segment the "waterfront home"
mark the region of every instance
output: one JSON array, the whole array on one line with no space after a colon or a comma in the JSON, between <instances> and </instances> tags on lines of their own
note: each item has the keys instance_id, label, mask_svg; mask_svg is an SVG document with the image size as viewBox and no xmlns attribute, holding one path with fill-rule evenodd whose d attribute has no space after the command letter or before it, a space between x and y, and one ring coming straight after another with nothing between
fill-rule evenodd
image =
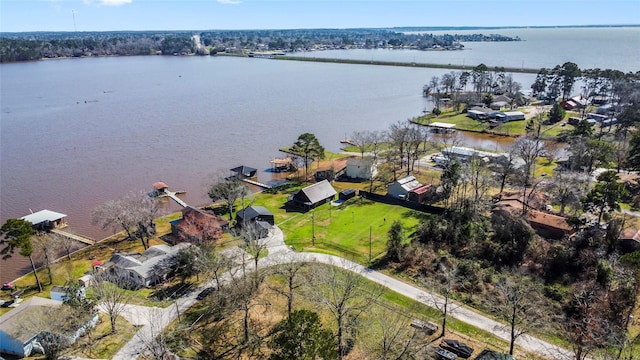
<instances>
[{"instance_id":1,"label":"waterfront home","mask_svg":"<svg viewBox=\"0 0 640 360\"><path fill-rule=\"evenodd\" d=\"M346 171L346 175L348 178L369 180L377 175L377 168L376 163L372 157L367 156L363 158L357 157L351 157L347 160Z\"/></svg>"},{"instance_id":2,"label":"waterfront home","mask_svg":"<svg viewBox=\"0 0 640 360\"><path fill-rule=\"evenodd\" d=\"M507 122L514 121L525 120L525 115L523 112L519 111L506 111L508 112L497 113L496 116L496 120L502 122Z\"/></svg>"},{"instance_id":3,"label":"waterfront home","mask_svg":"<svg viewBox=\"0 0 640 360\"><path fill-rule=\"evenodd\" d=\"M141 287L147 287L164 281L165 279L158 275L154 268L155 266L160 264L164 261L176 256L179 251L193 245L189 243L180 243L174 246L162 245L155 245L140 253L115 253L108 262L104 264L103 269L116 276L124 282L130 285Z\"/></svg>"},{"instance_id":4,"label":"waterfront home","mask_svg":"<svg viewBox=\"0 0 640 360\"><path fill-rule=\"evenodd\" d=\"M507 108L511 106L513 99L505 95L498 95L493 98L493 102L489 105L492 110L499 110L503 108Z\"/></svg>"},{"instance_id":5,"label":"waterfront home","mask_svg":"<svg viewBox=\"0 0 640 360\"><path fill-rule=\"evenodd\" d=\"M327 180L322 180L322 181L306 187L292 194L288 199L288 203L295 207L297 207L305 210L309 210L328 202L332 201L337 193L336 191Z\"/></svg>"},{"instance_id":6,"label":"waterfront home","mask_svg":"<svg viewBox=\"0 0 640 360\"><path fill-rule=\"evenodd\" d=\"M578 95L571 98L567 100L561 102L560 104L564 109L568 110L581 109L586 107L589 103L588 99L583 97L582 95Z\"/></svg>"},{"instance_id":7,"label":"waterfront home","mask_svg":"<svg viewBox=\"0 0 640 360\"><path fill-rule=\"evenodd\" d=\"M188 206L182 209L182 217L170 222L172 234L176 237L179 242L188 242L198 244L204 242L216 241L222 237L224 233L229 227L229 222L221 217L211 212L191 206Z\"/></svg>"},{"instance_id":8,"label":"waterfront home","mask_svg":"<svg viewBox=\"0 0 640 360\"><path fill-rule=\"evenodd\" d=\"M483 107L471 107L473 108L467 110L467 116L475 120L485 120L489 118L488 114L493 112L493 110L492 109Z\"/></svg>"},{"instance_id":9,"label":"waterfront home","mask_svg":"<svg viewBox=\"0 0 640 360\"><path fill-rule=\"evenodd\" d=\"M46 231L58 228L66 227L65 219L67 215L48 210L42 210L35 213L21 217L20 219L28 221L32 224L34 229L41 231Z\"/></svg>"}]
</instances>

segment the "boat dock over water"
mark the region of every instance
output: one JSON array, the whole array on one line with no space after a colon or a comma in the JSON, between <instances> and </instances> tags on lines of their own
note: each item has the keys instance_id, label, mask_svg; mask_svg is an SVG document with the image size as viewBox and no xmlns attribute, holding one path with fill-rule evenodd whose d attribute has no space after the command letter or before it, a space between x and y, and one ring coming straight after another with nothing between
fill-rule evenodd
<instances>
[{"instance_id":1,"label":"boat dock over water","mask_svg":"<svg viewBox=\"0 0 640 360\"><path fill-rule=\"evenodd\" d=\"M153 184L154 189L155 190L147 194L152 197L155 198L169 197L177 203L184 208L189 206L184 201L177 197L177 194L187 193L184 191L179 191L173 192L168 190L168 185L163 182L157 182Z\"/></svg>"},{"instance_id":2,"label":"boat dock over water","mask_svg":"<svg viewBox=\"0 0 640 360\"><path fill-rule=\"evenodd\" d=\"M242 181L243 181L250 184L261 187L266 189L270 189L273 188L269 185L262 183L249 179L242 179Z\"/></svg>"},{"instance_id":3,"label":"boat dock over water","mask_svg":"<svg viewBox=\"0 0 640 360\"><path fill-rule=\"evenodd\" d=\"M83 243L89 245L93 245L95 244L95 240L90 239L86 237L75 234L57 228L49 230L53 233L72 239Z\"/></svg>"}]
</instances>

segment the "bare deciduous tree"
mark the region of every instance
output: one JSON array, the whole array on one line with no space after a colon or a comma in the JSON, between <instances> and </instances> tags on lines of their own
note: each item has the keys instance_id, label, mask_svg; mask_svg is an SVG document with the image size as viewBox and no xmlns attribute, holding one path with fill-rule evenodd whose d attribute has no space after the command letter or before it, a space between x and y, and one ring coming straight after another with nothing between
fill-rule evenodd
<instances>
[{"instance_id":1,"label":"bare deciduous tree","mask_svg":"<svg viewBox=\"0 0 640 360\"><path fill-rule=\"evenodd\" d=\"M61 236L57 234L50 235L46 234L47 235L37 235L33 237L33 242L36 247L40 249L38 256L44 263L44 266L47 272L49 284L53 284L53 275L51 269L51 265L61 247L61 241L60 243Z\"/></svg>"},{"instance_id":2,"label":"bare deciduous tree","mask_svg":"<svg viewBox=\"0 0 640 360\"><path fill-rule=\"evenodd\" d=\"M176 358L171 349L173 347L179 347L179 344L185 339L186 331L179 322L175 327L169 329L165 329L168 322L165 318L165 314L162 308L153 308L146 314L148 325L147 331L139 331L136 336L142 341L145 351L145 355L149 355L152 359L159 360L164 360Z\"/></svg>"},{"instance_id":3,"label":"bare deciduous tree","mask_svg":"<svg viewBox=\"0 0 640 360\"><path fill-rule=\"evenodd\" d=\"M209 197L213 201L223 200L227 205L230 222L232 219L234 202L239 199L247 196L248 190L242 181L236 177L226 178L219 176L208 188L207 192Z\"/></svg>"},{"instance_id":4,"label":"bare deciduous tree","mask_svg":"<svg viewBox=\"0 0 640 360\"><path fill-rule=\"evenodd\" d=\"M94 275L93 283L91 287L91 291L93 295L97 300L100 308L110 317L111 333L116 333L116 321L118 316L124 312L127 306L133 297L133 292L124 288L130 284L120 278L105 271Z\"/></svg>"},{"instance_id":5,"label":"bare deciduous tree","mask_svg":"<svg viewBox=\"0 0 640 360\"><path fill-rule=\"evenodd\" d=\"M143 192L130 192L124 198L117 200L110 200L95 208L92 214L93 223L98 224L104 229L110 228L114 231L120 230L126 232L128 239L139 239L146 250L149 245L149 240L155 233L155 227L153 220L158 216L158 207L153 199Z\"/></svg>"},{"instance_id":6,"label":"bare deciduous tree","mask_svg":"<svg viewBox=\"0 0 640 360\"><path fill-rule=\"evenodd\" d=\"M496 303L496 310L499 315L508 321L507 328L510 334L510 349L509 354L513 356L515 342L520 336L530 331L541 324L542 317L539 311L539 307L536 302L538 292L524 280L521 276L519 280L514 280L507 278L501 280L497 285L498 296Z\"/></svg>"},{"instance_id":7,"label":"bare deciduous tree","mask_svg":"<svg viewBox=\"0 0 640 360\"><path fill-rule=\"evenodd\" d=\"M336 322L337 330L338 355L340 359L346 355L349 348L346 341L346 335L356 333L359 317L383 294L384 288L377 286L368 286L365 279L351 265L343 264L344 267L351 270L344 270L335 266L327 266L317 267L309 280L310 288L308 294L311 301L328 311Z\"/></svg>"},{"instance_id":8,"label":"bare deciduous tree","mask_svg":"<svg viewBox=\"0 0 640 360\"><path fill-rule=\"evenodd\" d=\"M284 263L273 268L273 274L277 277L283 278L285 283L285 287L279 286L272 286L271 289L278 294L284 296L287 300L287 315L290 316L292 312L295 292L303 286L303 279L300 272L307 264L303 262L295 261L292 257Z\"/></svg>"},{"instance_id":9,"label":"bare deciduous tree","mask_svg":"<svg viewBox=\"0 0 640 360\"><path fill-rule=\"evenodd\" d=\"M554 172L550 182L545 185L546 189L552 196L553 202L560 205L560 214L564 215L567 206L580 205L581 198L586 194L589 185L588 176L582 173L566 172L559 171L561 172Z\"/></svg>"},{"instance_id":10,"label":"bare deciduous tree","mask_svg":"<svg viewBox=\"0 0 640 360\"><path fill-rule=\"evenodd\" d=\"M454 304L451 299L457 279L457 267L453 266L449 266L441 262L439 265L438 279L435 279L431 285L437 289L432 293L427 293L431 304L438 310L439 310L442 316L441 331L441 336L444 337L446 333L447 323L447 317L449 316L449 312L454 310L460 306L455 304ZM435 295L436 293L441 296Z\"/></svg>"},{"instance_id":11,"label":"bare deciduous tree","mask_svg":"<svg viewBox=\"0 0 640 360\"><path fill-rule=\"evenodd\" d=\"M366 352L372 359L389 360L409 359L416 358L419 352L424 346L420 341L421 337L416 330L410 326L411 319L402 313L385 307L378 311L370 326L364 331L362 344Z\"/></svg>"}]
</instances>

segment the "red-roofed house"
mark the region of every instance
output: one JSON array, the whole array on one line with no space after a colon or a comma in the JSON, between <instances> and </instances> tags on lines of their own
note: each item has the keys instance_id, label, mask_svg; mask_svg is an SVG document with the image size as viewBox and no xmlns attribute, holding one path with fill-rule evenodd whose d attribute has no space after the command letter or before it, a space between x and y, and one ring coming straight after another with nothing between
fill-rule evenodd
<instances>
[{"instance_id":1,"label":"red-roofed house","mask_svg":"<svg viewBox=\"0 0 640 360\"><path fill-rule=\"evenodd\" d=\"M171 224L172 234L176 236L180 242L188 242L197 244L199 243L213 241L220 239L229 226L229 222L214 214L191 206L188 206L182 210L182 218L172 221Z\"/></svg>"},{"instance_id":2,"label":"red-roofed house","mask_svg":"<svg viewBox=\"0 0 640 360\"><path fill-rule=\"evenodd\" d=\"M556 215L536 210L529 206L524 217L535 231L541 236L546 238L557 239L573 234L574 228L566 222L566 218ZM522 216L524 205L522 201L522 197L513 194L510 196L503 196L501 201L496 202L492 211L504 214L508 213L513 216Z\"/></svg>"}]
</instances>

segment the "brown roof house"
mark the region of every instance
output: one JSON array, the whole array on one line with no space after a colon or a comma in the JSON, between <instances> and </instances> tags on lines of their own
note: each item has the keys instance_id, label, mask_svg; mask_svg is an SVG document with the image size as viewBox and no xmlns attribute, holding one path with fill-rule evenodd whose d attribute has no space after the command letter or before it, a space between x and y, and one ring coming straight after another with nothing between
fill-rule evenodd
<instances>
[{"instance_id":1,"label":"brown roof house","mask_svg":"<svg viewBox=\"0 0 640 360\"><path fill-rule=\"evenodd\" d=\"M627 229L622 231L619 237L619 244L621 251L625 253L632 252L640 250L640 231L633 229Z\"/></svg>"},{"instance_id":2,"label":"brown roof house","mask_svg":"<svg viewBox=\"0 0 640 360\"><path fill-rule=\"evenodd\" d=\"M322 181L306 187L292 194L288 199L289 204L305 210L309 210L325 203L333 200L337 192L327 180L322 180Z\"/></svg>"},{"instance_id":3,"label":"brown roof house","mask_svg":"<svg viewBox=\"0 0 640 360\"><path fill-rule=\"evenodd\" d=\"M566 222L566 218L538 210L540 199L533 199L529 200L524 217L537 234L545 238L555 239L559 239L573 234L574 228ZM518 216L522 216L524 206L523 195L516 193L502 193L493 198L498 201L494 205L493 212L505 215Z\"/></svg>"},{"instance_id":4,"label":"brown roof house","mask_svg":"<svg viewBox=\"0 0 640 360\"><path fill-rule=\"evenodd\" d=\"M229 227L229 222L211 212L191 206L187 206L182 211L182 218L170 222L172 233L177 238L179 242L188 242L198 244L205 242L215 241L221 238L224 233Z\"/></svg>"}]
</instances>

